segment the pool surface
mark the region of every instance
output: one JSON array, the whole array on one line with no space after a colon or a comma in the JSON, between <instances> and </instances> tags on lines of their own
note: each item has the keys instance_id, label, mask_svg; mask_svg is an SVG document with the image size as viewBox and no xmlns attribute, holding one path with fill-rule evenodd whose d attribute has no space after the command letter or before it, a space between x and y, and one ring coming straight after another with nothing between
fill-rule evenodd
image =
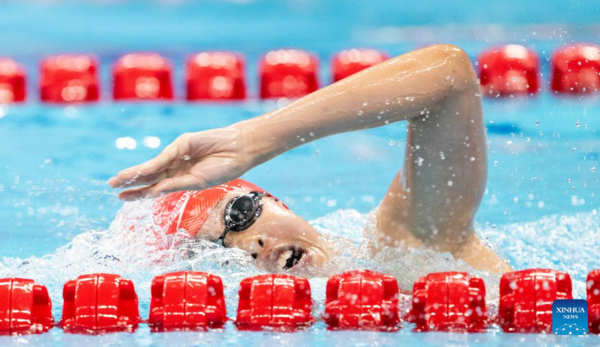
<instances>
[{"instance_id":1,"label":"pool surface","mask_svg":"<svg viewBox=\"0 0 600 347\"><path fill-rule=\"evenodd\" d=\"M97 272L117 273L135 282L143 319L148 317L151 279L156 275L173 270L201 270L221 275L225 283L229 318L236 315L238 281L260 272L252 267L251 258L240 251L218 249L208 244L197 245L200 257L182 260L176 252L151 252L143 233L134 236L128 227L150 212L151 202L122 203L104 181L120 170L153 157L181 133L225 126L277 108L276 103L257 101L257 60L268 50L291 46L309 50L319 56L321 84L330 83L330 57L339 50L354 47L374 47L395 56L426 44L441 42L462 46L471 57L496 44L517 43L533 48L542 58L544 89L534 98L486 99L484 103L489 144L489 177L485 195L476 219L478 232L517 269L540 267L568 271L573 279L574 298L585 298L585 275L600 266L599 168L600 164L600 96L560 97L548 92L548 60L553 50L568 42L600 42L599 5L591 0L566 5L555 1L504 2L491 12L483 4L471 5L458 1L398 5L392 2L372 1L369 7L354 1L289 0L280 2L270 1L143 2L137 1L113 2L112 6L91 2L33 3L13 1L0 2L0 53L23 62L28 72L29 101L19 106L0 106L0 277L29 277L49 287L55 320L61 319L63 283L81 274ZM268 190L326 234L344 236L357 249L370 211L375 209L404 160L406 124L398 123L386 127L331 137L307 144L252 170L244 178ZM412 333L410 324L395 333L361 332L330 332L321 321L300 333L240 332L229 322L224 330L205 333L151 333L145 324L132 334L123 333L100 336L67 335L57 328L38 336L0 337L0 345L215 345L308 345L323 346L423 344L430 345L600 344L599 336L573 337L546 335L503 334L497 327L484 334ZM225 104L191 104L183 101L183 63L188 53L222 48L239 52L247 57L249 101ZM86 106L59 106L40 104L36 86L38 63L45 55L66 52L94 52L101 58L102 101ZM110 65L124 52L155 50L174 62L176 102L126 103L110 101ZM364 267L395 274L401 286L409 288L419 275L452 269L470 270L468 266L442 254L398 252L395 263L345 257L339 260L347 269ZM322 315L326 278L311 279L316 316ZM474 272L485 278L492 313L498 299L498 277Z\"/></svg>"}]
</instances>

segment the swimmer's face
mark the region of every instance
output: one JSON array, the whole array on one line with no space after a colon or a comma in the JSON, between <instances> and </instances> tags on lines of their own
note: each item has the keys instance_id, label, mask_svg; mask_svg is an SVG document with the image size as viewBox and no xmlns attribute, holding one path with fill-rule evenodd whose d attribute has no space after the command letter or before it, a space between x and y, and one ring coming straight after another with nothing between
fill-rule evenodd
<instances>
[{"instance_id":1,"label":"swimmer's face","mask_svg":"<svg viewBox=\"0 0 600 347\"><path fill-rule=\"evenodd\" d=\"M322 236L318 233L303 219L288 209L277 199L264 196L262 213L258 218L249 228L238 232L232 231L228 233L224 241L225 247L234 247L244 250L254 257L258 266L270 272L288 272L294 274L315 274L328 260L329 256ZM201 238L217 239L224 229L224 211L226 206L232 199L245 193L244 191L229 192L222 201L213 210L197 236Z\"/></svg>"}]
</instances>

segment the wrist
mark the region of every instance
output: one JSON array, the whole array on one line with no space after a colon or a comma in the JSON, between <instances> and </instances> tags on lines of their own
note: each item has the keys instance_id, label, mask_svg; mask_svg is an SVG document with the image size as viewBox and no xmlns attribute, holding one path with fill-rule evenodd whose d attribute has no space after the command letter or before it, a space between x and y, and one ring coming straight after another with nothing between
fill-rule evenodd
<instances>
[{"instance_id":1,"label":"wrist","mask_svg":"<svg viewBox=\"0 0 600 347\"><path fill-rule=\"evenodd\" d=\"M237 123L231 126L239 131L243 139L242 142L246 153L253 166L259 165L285 152L321 137L322 136L320 127L314 122L309 121L301 107L296 107L292 104L270 113L261 116Z\"/></svg>"},{"instance_id":2,"label":"wrist","mask_svg":"<svg viewBox=\"0 0 600 347\"><path fill-rule=\"evenodd\" d=\"M241 140L242 150L248 164L252 167L259 165L269 160L286 151L285 147L285 139L275 132L265 123L257 118L237 123L231 126L238 131Z\"/></svg>"}]
</instances>

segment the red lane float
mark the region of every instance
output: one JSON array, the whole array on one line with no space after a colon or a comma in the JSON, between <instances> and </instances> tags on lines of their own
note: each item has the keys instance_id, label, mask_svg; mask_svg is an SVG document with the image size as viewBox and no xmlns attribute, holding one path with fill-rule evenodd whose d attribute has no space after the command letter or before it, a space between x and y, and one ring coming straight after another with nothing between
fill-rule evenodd
<instances>
[{"instance_id":1,"label":"red lane float","mask_svg":"<svg viewBox=\"0 0 600 347\"><path fill-rule=\"evenodd\" d=\"M227 321L225 301L222 281L220 277L202 272L176 272L154 277L151 288L152 296L149 319L148 323L152 331L205 330L209 328L221 328Z\"/></svg>"},{"instance_id":2,"label":"red lane float","mask_svg":"<svg viewBox=\"0 0 600 347\"><path fill-rule=\"evenodd\" d=\"M98 63L94 57L86 55L60 55L46 58L41 64L40 93L41 100L47 102L61 103L90 102L97 101L99 97Z\"/></svg>"},{"instance_id":3,"label":"red lane float","mask_svg":"<svg viewBox=\"0 0 600 347\"><path fill-rule=\"evenodd\" d=\"M552 58L552 67L551 88L554 92L561 93L570 93L574 94L591 93L597 92L600 87L600 46L593 44L575 44L564 46L556 51Z\"/></svg>"},{"instance_id":4,"label":"red lane float","mask_svg":"<svg viewBox=\"0 0 600 347\"><path fill-rule=\"evenodd\" d=\"M360 270L346 272L340 275L332 276L327 283L324 320L330 329L390 330L396 330L400 321L398 310L398 286L397 281L394 277L367 270Z\"/></svg>"},{"instance_id":5,"label":"red lane float","mask_svg":"<svg viewBox=\"0 0 600 347\"><path fill-rule=\"evenodd\" d=\"M0 104L4 104L24 101L26 97L26 76L22 67L12 59L0 57Z\"/></svg>"},{"instance_id":6,"label":"red lane float","mask_svg":"<svg viewBox=\"0 0 600 347\"><path fill-rule=\"evenodd\" d=\"M389 58L385 53L372 49L351 49L342 51L333 57L332 62L332 76L333 82L336 82L372 66L381 63Z\"/></svg>"},{"instance_id":7,"label":"red lane float","mask_svg":"<svg viewBox=\"0 0 600 347\"><path fill-rule=\"evenodd\" d=\"M479 58L480 80L484 95L489 97L534 94L540 91L539 74L540 66L539 59L536 53L529 49L521 45L510 44L505 46L492 48L482 53Z\"/></svg>"},{"instance_id":8,"label":"red lane float","mask_svg":"<svg viewBox=\"0 0 600 347\"><path fill-rule=\"evenodd\" d=\"M173 99L173 89L171 80L172 72L171 64L164 58L158 54L154 53L136 53L134 54L128 54L120 58L114 66L113 71L114 86L113 95L115 100L132 99L154 100L167 99Z\"/></svg>"},{"instance_id":9,"label":"red lane float","mask_svg":"<svg viewBox=\"0 0 600 347\"><path fill-rule=\"evenodd\" d=\"M552 332L552 303L558 299L572 299L572 286L571 279L568 273L549 269L530 269L506 273L502 277L500 283L500 299L498 311L498 320L500 325L505 332L529 333L534 332Z\"/></svg>"},{"instance_id":10,"label":"red lane float","mask_svg":"<svg viewBox=\"0 0 600 347\"><path fill-rule=\"evenodd\" d=\"M586 280L587 286L587 293L586 297L588 304L588 323L589 333L600 334L600 270L594 270L589 273Z\"/></svg>"},{"instance_id":11,"label":"red lane float","mask_svg":"<svg viewBox=\"0 0 600 347\"><path fill-rule=\"evenodd\" d=\"M54 320L52 316L52 304L47 290L45 286L37 284L31 279L12 278L0 279L0 335L21 334L33 334L46 332L53 326Z\"/></svg>"},{"instance_id":12,"label":"red lane float","mask_svg":"<svg viewBox=\"0 0 600 347\"><path fill-rule=\"evenodd\" d=\"M62 319L59 325L68 333L84 333L97 334L109 332L131 332L135 330L141 320L138 309L138 299L132 282L117 275L109 274L92 274L79 276L76 280L69 281L64 285L63 292L64 303Z\"/></svg>"},{"instance_id":13,"label":"red lane float","mask_svg":"<svg viewBox=\"0 0 600 347\"><path fill-rule=\"evenodd\" d=\"M244 59L237 54L226 52L204 52L195 55L189 58L187 64L187 100L243 100L246 96Z\"/></svg>"},{"instance_id":14,"label":"red lane float","mask_svg":"<svg viewBox=\"0 0 600 347\"><path fill-rule=\"evenodd\" d=\"M408 316L408 321L416 324L415 331L436 331L481 332L485 330L487 322L487 311L485 297L485 285L482 279L462 272L444 272L429 274L418 279L414 284L413 291L412 308Z\"/></svg>"},{"instance_id":15,"label":"red lane float","mask_svg":"<svg viewBox=\"0 0 600 347\"><path fill-rule=\"evenodd\" d=\"M247 278L240 283L238 308L236 326L241 330L253 330L272 329L284 331L291 331L311 325L315 321L311 315L312 305L311 290L308 280L294 276L277 274L278 275L263 275Z\"/></svg>"},{"instance_id":16,"label":"red lane float","mask_svg":"<svg viewBox=\"0 0 600 347\"><path fill-rule=\"evenodd\" d=\"M317 76L318 66L317 58L307 52L299 50L278 50L267 53L260 63L260 96L262 99L273 98L297 98L309 94L319 88Z\"/></svg>"}]
</instances>

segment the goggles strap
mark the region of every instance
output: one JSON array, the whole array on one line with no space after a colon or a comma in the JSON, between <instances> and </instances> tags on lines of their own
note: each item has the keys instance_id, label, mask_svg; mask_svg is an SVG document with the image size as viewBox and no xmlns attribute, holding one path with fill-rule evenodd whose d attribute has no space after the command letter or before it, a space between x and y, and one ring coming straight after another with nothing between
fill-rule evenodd
<instances>
[{"instance_id":1,"label":"goggles strap","mask_svg":"<svg viewBox=\"0 0 600 347\"><path fill-rule=\"evenodd\" d=\"M224 242L224 240L226 236L231 229L231 226L226 226L220 237L214 242L218 244L219 244L224 247L225 247Z\"/></svg>"}]
</instances>

